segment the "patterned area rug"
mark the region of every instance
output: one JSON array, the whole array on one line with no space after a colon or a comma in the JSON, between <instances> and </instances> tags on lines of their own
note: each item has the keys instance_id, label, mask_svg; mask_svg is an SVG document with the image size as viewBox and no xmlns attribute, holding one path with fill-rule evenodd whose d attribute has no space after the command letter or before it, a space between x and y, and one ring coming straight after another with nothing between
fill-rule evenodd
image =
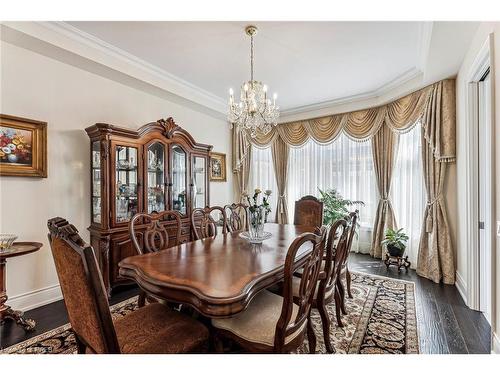
<instances>
[{"instance_id":1,"label":"patterned area rug","mask_svg":"<svg viewBox=\"0 0 500 375\"><path fill-rule=\"evenodd\" d=\"M352 273L352 299L346 298L346 309L348 314L343 316L344 328L337 327L335 317L335 306L333 301L328 307L332 322L330 336L337 354L353 354L357 353L366 354L414 354L419 353L415 304L415 288L414 283L359 273ZM76 353L76 342L69 323L38 336L2 350L0 353L21 354L69 354ZM137 308L137 296L110 307L114 319L123 316ZM320 315L314 309L312 313L313 324L317 339L316 353L326 353L323 337ZM309 353L307 339L298 351L300 353Z\"/></svg>"}]
</instances>

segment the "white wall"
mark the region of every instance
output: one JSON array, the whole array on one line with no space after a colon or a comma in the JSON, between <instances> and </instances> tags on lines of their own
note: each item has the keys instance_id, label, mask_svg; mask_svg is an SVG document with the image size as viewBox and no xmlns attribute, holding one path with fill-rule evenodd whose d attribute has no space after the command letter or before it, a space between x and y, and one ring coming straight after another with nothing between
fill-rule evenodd
<instances>
[{"instance_id":1,"label":"white wall","mask_svg":"<svg viewBox=\"0 0 500 375\"><path fill-rule=\"evenodd\" d=\"M494 100L496 141L500 132L500 93L498 89L500 85L500 23L481 23L461 66L457 79L457 172L458 202L465 202L467 198L465 189L466 183L466 159L465 152L467 139L466 135L468 123L466 115L466 103L468 79L469 72L482 46L488 40L488 35L492 33L494 38L494 46L493 55L494 63L492 67L492 82L497 91ZM460 205L457 212L458 218L457 255L458 266L457 273L463 280L467 280L467 254L469 249L466 243L466 234L469 230L465 223L465 205ZM494 331L493 350L500 354L500 308L497 303L500 299L500 278L496 276L496 298L492 301L495 309L492 321L492 327ZM496 151L496 179L495 183L496 189L496 220L500 221L500 151L497 143L493 146ZM500 271L500 242L497 237L496 252L496 269Z\"/></svg>"},{"instance_id":2,"label":"white wall","mask_svg":"<svg viewBox=\"0 0 500 375\"><path fill-rule=\"evenodd\" d=\"M198 142L212 144L215 151L227 154L227 162L231 161L230 131L226 122L194 110L75 67L1 41L1 74L0 113L46 121L48 125L48 179L0 177L0 233L17 233L19 240L44 242L43 248L37 253L9 260L7 268L7 289L10 304L18 308L27 309L60 298L58 281L47 240L47 219L56 216L65 217L77 227L85 240L90 239L86 228L90 225L89 188L89 141L84 128L99 122L134 128L161 118L173 117L177 124L189 131ZM211 205L229 203L233 196L232 174L228 166L228 181L224 183L210 183Z\"/></svg>"}]
</instances>

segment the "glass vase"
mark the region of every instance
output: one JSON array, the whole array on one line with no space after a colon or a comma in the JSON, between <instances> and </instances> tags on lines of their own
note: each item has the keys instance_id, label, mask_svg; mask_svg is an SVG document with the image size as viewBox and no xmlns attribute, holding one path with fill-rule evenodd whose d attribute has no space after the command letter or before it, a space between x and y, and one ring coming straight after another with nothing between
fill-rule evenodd
<instances>
[{"instance_id":1,"label":"glass vase","mask_svg":"<svg viewBox=\"0 0 500 375\"><path fill-rule=\"evenodd\" d=\"M258 207L256 208L251 208L249 214L250 219L249 226L249 233L251 240L255 240L263 238L265 218L265 207Z\"/></svg>"}]
</instances>

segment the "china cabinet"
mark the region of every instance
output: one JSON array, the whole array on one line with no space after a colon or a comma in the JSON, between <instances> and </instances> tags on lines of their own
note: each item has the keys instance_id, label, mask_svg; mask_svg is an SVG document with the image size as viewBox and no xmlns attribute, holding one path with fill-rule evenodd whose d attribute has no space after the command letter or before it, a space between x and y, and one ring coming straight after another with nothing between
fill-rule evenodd
<instances>
[{"instance_id":1,"label":"china cabinet","mask_svg":"<svg viewBox=\"0 0 500 375\"><path fill-rule=\"evenodd\" d=\"M105 285L110 295L113 287L130 282L119 275L118 264L121 260L136 253L127 228L131 219L138 212L154 213L166 210L175 210L182 216L181 235L179 242L188 242L193 236L190 214L194 208L202 208L209 205L209 190L208 177L209 155L212 146L197 143L188 132L176 125L173 118L143 125L137 131L112 125L99 123L85 129L90 139L91 161L91 224L89 228L91 241L100 265ZM174 221L171 222L171 236L175 238Z\"/></svg>"}]
</instances>

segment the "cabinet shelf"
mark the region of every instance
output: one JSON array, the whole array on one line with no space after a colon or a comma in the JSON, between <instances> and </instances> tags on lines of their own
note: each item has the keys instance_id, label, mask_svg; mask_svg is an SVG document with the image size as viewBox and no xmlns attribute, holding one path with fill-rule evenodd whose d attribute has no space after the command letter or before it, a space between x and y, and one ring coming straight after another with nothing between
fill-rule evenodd
<instances>
[{"instance_id":1,"label":"cabinet shelf","mask_svg":"<svg viewBox=\"0 0 500 375\"><path fill-rule=\"evenodd\" d=\"M90 241L96 252L106 288L131 283L120 276L118 263L123 259L137 253L131 241L128 226L132 217L137 213L147 213L178 209L181 214L181 230L183 234L183 240L191 240L192 231L190 214L194 208L209 205L208 163L211 146L196 143L190 134L169 119L147 124L137 130L99 123L86 129L91 142L90 150L91 196L91 212ZM167 225L173 225L173 218L170 218ZM196 183L196 188L191 187L191 183Z\"/></svg>"}]
</instances>

